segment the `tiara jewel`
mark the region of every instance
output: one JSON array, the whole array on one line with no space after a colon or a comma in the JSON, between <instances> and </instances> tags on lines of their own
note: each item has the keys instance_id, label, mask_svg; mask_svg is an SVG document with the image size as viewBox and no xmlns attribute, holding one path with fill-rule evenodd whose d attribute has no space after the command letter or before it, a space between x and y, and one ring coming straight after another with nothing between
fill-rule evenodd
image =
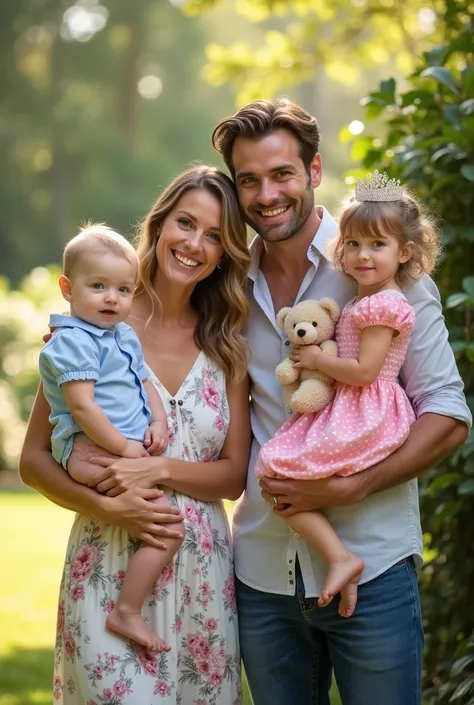
<instances>
[{"instance_id":1,"label":"tiara jewel","mask_svg":"<svg viewBox=\"0 0 474 705\"><path fill-rule=\"evenodd\" d=\"M363 182L359 177L356 181L355 192L355 199L360 202L369 201L383 202L400 200L403 193L403 188L400 184L400 180L390 179L386 171L382 174L376 170L372 173L364 178Z\"/></svg>"}]
</instances>

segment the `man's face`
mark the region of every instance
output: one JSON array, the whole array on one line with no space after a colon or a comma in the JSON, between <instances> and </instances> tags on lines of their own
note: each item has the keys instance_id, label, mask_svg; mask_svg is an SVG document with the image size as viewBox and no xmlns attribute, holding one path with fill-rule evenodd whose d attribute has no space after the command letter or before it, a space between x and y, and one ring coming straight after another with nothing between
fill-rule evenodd
<instances>
[{"instance_id":1,"label":"man's face","mask_svg":"<svg viewBox=\"0 0 474 705\"><path fill-rule=\"evenodd\" d=\"M279 129L257 140L239 137L234 142L232 156L240 205L246 222L267 242L280 242L291 238L300 232L314 210L314 198L313 189L318 186L321 180L321 160L319 155L315 156L310 166L310 174L306 170L300 154L300 148L297 138L287 129Z\"/></svg>"}]
</instances>

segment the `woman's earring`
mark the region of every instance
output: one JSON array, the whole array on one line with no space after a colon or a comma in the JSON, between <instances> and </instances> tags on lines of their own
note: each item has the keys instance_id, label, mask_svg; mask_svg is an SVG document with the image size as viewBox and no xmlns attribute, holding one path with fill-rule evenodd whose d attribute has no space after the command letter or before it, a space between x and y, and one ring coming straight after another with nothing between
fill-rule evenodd
<instances>
[{"instance_id":1,"label":"woman's earring","mask_svg":"<svg viewBox=\"0 0 474 705\"><path fill-rule=\"evenodd\" d=\"M218 269L222 269L222 264L218 264L217 267Z\"/></svg>"}]
</instances>

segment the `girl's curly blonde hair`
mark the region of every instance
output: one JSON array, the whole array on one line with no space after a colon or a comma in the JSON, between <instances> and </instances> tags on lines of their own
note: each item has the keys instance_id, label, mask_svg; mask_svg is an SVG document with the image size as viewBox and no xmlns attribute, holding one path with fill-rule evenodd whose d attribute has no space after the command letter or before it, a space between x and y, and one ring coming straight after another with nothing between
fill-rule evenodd
<instances>
[{"instance_id":1,"label":"girl's curly blonde hair","mask_svg":"<svg viewBox=\"0 0 474 705\"><path fill-rule=\"evenodd\" d=\"M339 235L329 244L329 254L336 268L344 271L344 239L357 236L378 238L382 234L391 237L395 237L402 247L409 242L413 243L412 255L408 261L400 264L395 279L398 285L402 287L412 284L426 274L430 274L435 268L442 249L439 231L433 219L422 207L415 197L405 189L402 196L398 201L387 202L357 201L353 198L342 209L339 219Z\"/></svg>"}]
</instances>

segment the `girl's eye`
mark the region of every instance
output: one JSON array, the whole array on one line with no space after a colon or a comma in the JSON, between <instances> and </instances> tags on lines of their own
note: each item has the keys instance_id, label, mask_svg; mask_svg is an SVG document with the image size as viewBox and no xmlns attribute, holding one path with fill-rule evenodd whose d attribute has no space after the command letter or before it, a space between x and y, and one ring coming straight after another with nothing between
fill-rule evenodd
<instances>
[{"instance_id":1,"label":"girl's eye","mask_svg":"<svg viewBox=\"0 0 474 705\"><path fill-rule=\"evenodd\" d=\"M357 241L351 240L353 241L348 241L347 244L348 247L357 247L358 245Z\"/></svg>"},{"instance_id":2,"label":"girl's eye","mask_svg":"<svg viewBox=\"0 0 474 705\"><path fill-rule=\"evenodd\" d=\"M130 288L126 286L121 286L123 287L119 287L119 292L122 293L130 293Z\"/></svg>"},{"instance_id":3,"label":"girl's eye","mask_svg":"<svg viewBox=\"0 0 474 705\"><path fill-rule=\"evenodd\" d=\"M92 284L92 288L97 289L95 290L100 290L104 288L103 284L99 282L96 282Z\"/></svg>"},{"instance_id":4,"label":"girl's eye","mask_svg":"<svg viewBox=\"0 0 474 705\"><path fill-rule=\"evenodd\" d=\"M374 241L373 243L373 247L378 248L385 246L383 245L385 244L381 241Z\"/></svg>"}]
</instances>

